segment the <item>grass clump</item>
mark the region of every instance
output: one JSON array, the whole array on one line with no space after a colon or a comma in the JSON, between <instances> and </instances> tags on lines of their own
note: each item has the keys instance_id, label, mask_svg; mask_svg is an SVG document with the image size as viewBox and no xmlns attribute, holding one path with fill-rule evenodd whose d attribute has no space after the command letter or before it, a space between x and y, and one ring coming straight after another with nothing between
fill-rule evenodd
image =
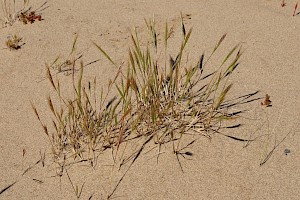
<instances>
[{"instance_id":1,"label":"grass clump","mask_svg":"<svg viewBox=\"0 0 300 200\"><path fill-rule=\"evenodd\" d=\"M189 66L183 61L185 57L184 53L187 44L192 32L192 28L187 32L182 18L181 25L183 38L176 55L168 57L166 53L168 49L168 44L170 29L166 23L164 34L158 34L155 29L155 22L153 18L152 21L146 22L147 28L149 31L150 38L143 47L136 31L131 35L133 47L129 49L129 59L127 67L127 71L120 76L120 82L115 84L120 97L120 105L122 117L120 123L122 124L118 141L117 147L124 141L128 141L137 137L146 136L146 141L142 146L152 140L160 147L160 145L173 141L173 152L179 154L181 138L185 135L199 135L211 138L211 134L215 133L221 128L220 123L225 120L234 118L234 114L228 112L228 108L234 104L224 104L226 97L232 86L228 81L231 74L239 64L238 61L241 55L240 46L235 46L225 57L217 70L209 74L204 74L204 69L211 57L217 50L227 35L224 34L214 48L212 53L208 57L206 61L203 53L196 64ZM115 65L115 64L104 50L100 46L96 45L101 52ZM162 51L165 55L164 59L157 59ZM157 35L164 35L162 41L158 39ZM138 150L135 155L140 155ZM162 45L158 42L163 41ZM163 50L159 49L163 46Z\"/></svg>"},{"instance_id":2,"label":"grass clump","mask_svg":"<svg viewBox=\"0 0 300 200\"><path fill-rule=\"evenodd\" d=\"M232 86L228 81L231 74L236 68L241 54L240 45L235 46L225 57L216 71L205 74L204 69L226 37L225 33L214 48L211 54L206 58L204 54L200 55L198 62L189 66L186 61L185 50L193 29L187 31L182 18L181 23L182 40L175 56L168 56L168 42L172 30L166 23L164 34L157 34L154 18L145 22L150 36L148 41L141 41L136 29L131 35L133 45L129 50L127 68L118 67L113 60L99 45L95 44L98 49L114 66L118 68L118 72L107 86L107 92L97 91L96 86L96 78L84 85L83 80L84 63L80 62L79 73L75 78L74 65L80 61L74 58L68 66L73 66L72 79L73 96L69 98L63 96L60 81L55 79L51 67L47 67L47 76L57 95L58 103L54 103L53 97L48 96L48 104L53 116L51 131L41 120L37 109L33 106L34 111L51 143L54 161L59 164L61 174L66 166L75 162L88 161L93 165L96 163L98 156L108 149L112 149L115 156L123 143L131 142L140 144L139 148L131 153L129 157L122 159L127 161L132 160L131 164L139 157L146 144L152 141L155 146L159 148L163 144L173 141L173 151L177 156L182 154L180 142L185 135L198 135L210 138L213 133L219 132L222 121L234 118L236 114L228 111L235 103L226 102L226 97ZM109 99L113 86L117 91L117 95ZM143 138L142 143L137 142L136 138ZM193 155L189 151L183 155ZM159 57L164 53L164 58Z\"/></svg>"},{"instance_id":3,"label":"grass clump","mask_svg":"<svg viewBox=\"0 0 300 200\"><path fill-rule=\"evenodd\" d=\"M23 38L16 35L12 35L14 36L9 36L6 41L5 44L9 50L17 50L21 48L21 47L24 43L22 42Z\"/></svg>"},{"instance_id":4,"label":"grass clump","mask_svg":"<svg viewBox=\"0 0 300 200\"><path fill-rule=\"evenodd\" d=\"M105 105L104 104L108 96L101 92L100 99L96 99L96 79L88 84L87 88L82 85L83 67L83 63L80 63L80 75L77 81L73 81L73 98L67 98L62 96L60 81L55 82L49 67L47 70L47 76L59 99L60 105L55 105L51 97L48 97L48 105L54 117L52 121L54 129L53 133L48 131L48 127L41 122L37 109L33 106L34 111L41 123L45 132L49 139L52 147L53 160L63 168L71 159L71 162L79 158L80 161L90 161L93 166L94 164L95 158L99 155L95 153L101 153L106 149L111 147L115 133L117 129L113 128L117 125L113 120L115 116L115 109L113 106L114 98ZM99 102L100 107L96 106ZM72 80L75 80L74 75Z\"/></svg>"}]
</instances>

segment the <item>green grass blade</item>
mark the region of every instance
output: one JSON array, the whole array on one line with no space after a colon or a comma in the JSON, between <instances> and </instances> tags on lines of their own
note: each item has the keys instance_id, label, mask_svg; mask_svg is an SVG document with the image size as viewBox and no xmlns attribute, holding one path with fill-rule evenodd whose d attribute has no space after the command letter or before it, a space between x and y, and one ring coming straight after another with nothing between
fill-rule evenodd
<instances>
[{"instance_id":1,"label":"green grass blade","mask_svg":"<svg viewBox=\"0 0 300 200\"><path fill-rule=\"evenodd\" d=\"M70 55L75 51L76 47L77 39L78 39L78 35L76 33L76 35L73 42L72 47L72 51L71 49Z\"/></svg>"},{"instance_id":2,"label":"green grass blade","mask_svg":"<svg viewBox=\"0 0 300 200\"><path fill-rule=\"evenodd\" d=\"M93 43L98 49L99 50L100 50L103 55L116 67L118 66L116 64L111 58L100 46L93 42Z\"/></svg>"},{"instance_id":3,"label":"green grass blade","mask_svg":"<svg viewBox=\"0 0 300 200\"><path fill-rule=\"evenodd\" d=\"M229 85L223 90L218 98L218 100L215 106L215 110L216 108L217 110L224 101L225 97L230 89L231 89L232 85L231 83L230 85Z\"/></svg>"},{"instance_id":4,"label":"green grass blade","mask_svg":"<svg viewBox=\"0 0 300 200\"><path fill-rule=\"evenodd\" d=\"M213 51L214 52L217 50L226 37L227 35L227 33L225 33L220 39L219 41L216 45Z\"/></svg>"}]
</instances>

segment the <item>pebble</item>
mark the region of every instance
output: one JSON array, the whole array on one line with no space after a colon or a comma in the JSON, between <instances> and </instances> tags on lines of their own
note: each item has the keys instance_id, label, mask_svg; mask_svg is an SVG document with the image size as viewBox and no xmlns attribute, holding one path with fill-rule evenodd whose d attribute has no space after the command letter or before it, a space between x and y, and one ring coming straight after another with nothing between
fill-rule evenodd
<instances>
[{"instance_id":1,"label":"pebble","mask_svg":"<svg viewBox=\"0 0 300 200\"><path fill-rule=\"evenodd\" d=\"M285 149L284 151L285 155L287 155L292 152L291 151L290 149Z\"/></svg>"}]
</instances>

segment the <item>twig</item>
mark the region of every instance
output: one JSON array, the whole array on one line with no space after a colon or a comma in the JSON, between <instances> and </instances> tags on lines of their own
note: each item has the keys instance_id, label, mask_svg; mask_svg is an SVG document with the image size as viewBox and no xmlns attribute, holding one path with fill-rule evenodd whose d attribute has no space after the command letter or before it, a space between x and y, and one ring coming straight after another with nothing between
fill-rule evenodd
<instances>
[{"instance_id":1,"label":"twig","mask_svg":"<svg viewBox=\"0 0 300 200\"><path fill-rule=\"evenodd\" d=\"M16 180L15 182L9 185L0 191L0 195L11 187L18 182Z\"/></svg>"}]
</instances>

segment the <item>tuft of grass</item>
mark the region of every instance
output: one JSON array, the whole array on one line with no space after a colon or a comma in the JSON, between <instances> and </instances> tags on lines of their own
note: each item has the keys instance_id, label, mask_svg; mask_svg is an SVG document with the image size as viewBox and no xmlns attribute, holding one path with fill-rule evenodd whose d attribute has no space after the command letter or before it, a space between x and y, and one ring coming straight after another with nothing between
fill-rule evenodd
<instances>
[{"instance_id":1,"label":"tuft of grass","mask_svg":"<svg viewBox=\"0 0 300 200\"><path fill-rule=\"evenodd\" d=\"M55 99L58 99L58 103L54 103L53 98L49 96L47 100L49 108L52 114L52 130L50 133L48 126L42 123L36 107L32 105L35 114L39 120L51 144L51 149L54 162L60 166L62 173L67 165L74 162L74 160L89 161L93 167L96 162L96 158L105 150L112 147L116 142L118 128L117 127L116 111L115 98L108 100L108 93L104 93L102 88L100 94L100 98L96 94L96 79L89 81L87 86L82 85L83 71L84 64L81 61L78 78L74 76L75 71L72 69L73 97L64 97L61 88L60 81L54 78L51 68L47 66L47 77L52 87L56 93ZM108 91L112 88L113 82L108 85ZM72 65L75 66L77 61L74 60Z\"/></svg>"},{"instance_id":2,"label":"tuft of grass","mask_svg":"<svg viewBox=\"0 0 300 200\"><path fill-rule=\"evenodd\" d=\"M233 47L225 57L216 71L208 73L204 72L210 60L226 38L225 33L217 43L209 56L201 54L198 61L193 64L187 64L186 51L187 45L192 33L192 29L186 29L182 18L181 23L182 40L175 55L168 55L168 47L170 35L175 30L166 23L164 34L158 33L155 27L156 23L154 17L150 21L145 20L149 36L148 40L142 42L136 29L131 35L132 45L129 49L127 67L119 67L100 45L94 43L96 47L118 70L117 74L109 82L105 93L103 89L98 92L96 79L83 84L84 64L78 59L70 60L73 94L71 98L63 96L60 81L55 78L52 67L47 67L47 77L56 94L55 98L49 96L47 102L52 115L52 128L44 124L41 120L36 107L32 105L33 110L50 142L54 161L59 164L61 174L67 165L73 164L74 160L89 161L93 167L96 163L98 156L108 149L111 149L116 158L123 143L133 142L140 145L135 152L130 152L130 156L123 159L122 163L131 161L130 167L141 154L147 144L151 142L160 149L161 145L172 142L173 146L173 151L179 161L179 156L193 156L191 152L184 150L194 142L194 140L184 147L181 146L182 138L188 135L204 136L210 138L222 128L221 122L236 118L235 114L230 112L229 108L237 104L233 102L226 102L227 95L231 91L232 85L229 81L229 77L239 64L239 60L242 54L240 44ZM109 100L113 87L117 90L117 95ZM75 75L74 66L80 62L79 73ZM77 40L76 37L73 44L72 53ZM143 139L141 143L136 140ZM125 156L124 151L120 157ZM162 53L165 58L160 58Z\"/></svg>"},{"instance_id":3,"label":"tuft of grass","mask_svg":"<svg viewBox=\"0 0 300 200\"><path fill-rule=\"evenodd\" d=\"M147 138L152 137L155 143L159 146L165 143L171 142L178 142L173 147L173 153L179 152L180 148L180 141L184 135L194 134L204 136L210 138L213 133L219 130L221 121L230 119L232 115L227 112L229 106L224 106L223 104L232 86L228 81L231 74L236 68L241 54L240 45L235 46L225 57L216 71L208 75L204 75L204 69L210 59L225 39L226 35L225 33L216 45L206 61L204 62L205 57L202 53L198 62L189 66L183 61L187 44L193 29L187 31L182 19L181 22L182 40L175 56L165 56L164 60L157 59L160 51L167 52L169 35L170 30L167 23L165 27L165 34L160 34L165 36L162 40L164 44L159 44L154 18L146 23L150 37L144 48L135 30L131 35L133 46L128 52L128 62L126 72L115 85L120 97L121 119L122 129L120 133L117 146L121 143L142 136ZM105 51L97 45L98 48L108 60L115 64ZM162 46L166 48L162 50L158 49Z\"/></svg>"},{"instance_id":4,"label":"tuft of grass","mask_svg":"<svg viewBox=\"0 0 300 200\"><path fill-rule=\"evenodd\" d=\"M17 50L21 48L21 47L24 43L22 42L23 38L16 35L16 34L12 36L10 36L8 37L5 43L5 44L9 50Z\"/></svg>"}]
</instances>

